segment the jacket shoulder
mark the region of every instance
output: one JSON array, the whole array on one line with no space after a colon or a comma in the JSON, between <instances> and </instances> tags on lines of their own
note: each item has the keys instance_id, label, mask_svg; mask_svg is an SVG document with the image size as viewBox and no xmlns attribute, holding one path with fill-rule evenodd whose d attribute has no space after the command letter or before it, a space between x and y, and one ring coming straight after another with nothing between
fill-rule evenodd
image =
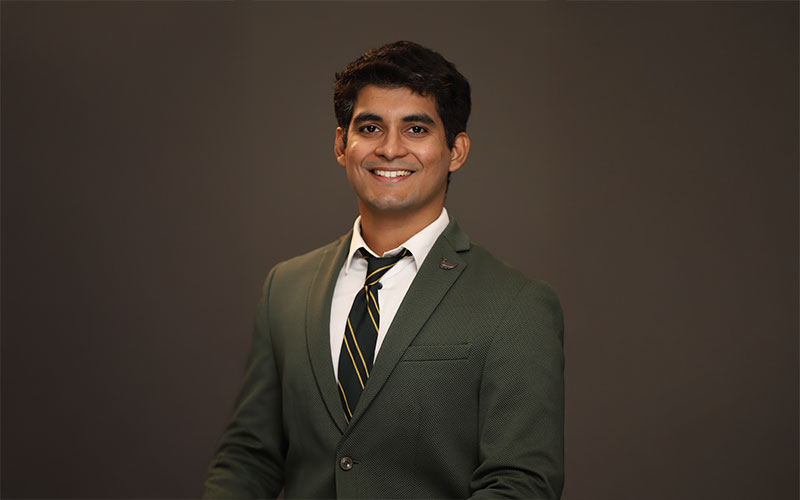
<instances>
[{"instance_id":1,"label":"jacket shoulder","mask_svg":"<svg viewBox=\"0 0 800 500\"><path fill-rule=\"evenodd\" d=\"M270 274L274 275L274 279L279 280L286 277L290 277L294 280L299 280L306 276L309 278L313 276L324 256L330 252L336 251L340 244L347 243L342 241L350 236L344 235L339 238L325 245L305 253L280 262L274 266Z\"/></svg>"},{"instance_id":2,"label":"jacket shoulder","mask_svg":"<svg viewBox=\"0 0 800 500\"><path fill-rule=\"evenodd\" d=\"M468 264L474 279L479 279L488 285L501 286L516 288L531 287L545 289L554 294L551 286L546 282L528 277L517 269L501 261L480 245L470 242L469 251L459 254Z\"/></svg>"}]
</instances>

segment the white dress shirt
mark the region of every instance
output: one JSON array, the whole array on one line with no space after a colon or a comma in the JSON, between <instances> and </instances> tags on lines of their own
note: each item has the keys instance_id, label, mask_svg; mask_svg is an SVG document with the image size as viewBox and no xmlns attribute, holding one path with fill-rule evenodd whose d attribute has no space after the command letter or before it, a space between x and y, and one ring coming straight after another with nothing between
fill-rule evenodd
<instances>
[{"instance_id":1,"label":"white dress shirt","mask_svg":"<svg viewBox=\"0 0 800 500\"><path fill-rule=\"evenodd\" d=\"M378 300L380 311L379 330L375 350L376 357L394 317L420 266L430 251L433 245L449 223L447 211L443 208L438 218L395 249L385 252L382 257L397 255L404 247L409 250L413 256L402 259L381 278L382 287L378 292ZM332 298L330 324L330 340L334 375L338 379L338 365L347 320L356 294L363 288L367 271L367 260L362 258L353 258L361 246L373 255L378 257L365 243L360 232L360 215L355 221L348 256L338 276Z\"/></svg>"}]
</instances>

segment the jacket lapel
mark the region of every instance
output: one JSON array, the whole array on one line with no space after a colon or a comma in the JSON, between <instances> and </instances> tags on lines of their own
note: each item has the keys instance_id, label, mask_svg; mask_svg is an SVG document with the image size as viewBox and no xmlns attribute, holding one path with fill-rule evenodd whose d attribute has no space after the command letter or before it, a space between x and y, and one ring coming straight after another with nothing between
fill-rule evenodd
<instances>
[{"instance_id":1,"label":"jacket lapel","mask_svg":"<svg viewBox=\"0 0 800 500\"><path fill-rule=\"evenodd\" d=\"M313 372L323 399L331 417L341 432L347 427L332 366L332 356L330 346L330 319L332 298L338 274L346 258L352 235L352 231L340 239L337 245L331 245L324 254L321 260L311 284L307 306L306 317L306 331L308 348Z\"/></svg>"},{"instance_id":2,"label":"jacket lapel","mask_svg":"<svg viewBox=\"0 0 800 500\"><path fill-rule=\"evenodd\" d=\"M348 429L353 428L387 380L409 345L468 264L458 254L469 249L469 239L459 228L455 221L451 220L446 229L438 239L422 264L395 316L378 353L370 378L360 399ZM330 352L328 352L328 362L330 365ZM327 306L330 310L330 301L329 297ZM337 398L336 403L341 407Z\"/></svg>"}]
</instances>

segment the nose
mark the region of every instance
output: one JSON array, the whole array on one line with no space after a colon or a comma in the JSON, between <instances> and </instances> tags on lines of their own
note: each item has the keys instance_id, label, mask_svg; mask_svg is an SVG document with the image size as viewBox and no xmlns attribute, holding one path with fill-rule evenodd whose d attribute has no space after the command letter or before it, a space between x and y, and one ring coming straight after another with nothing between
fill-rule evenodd
<instances>
[{"instance_id":1,"label":"nose","mask_svg":"<svg viewBox=\"0 0 800 500\"><path fill-rule=\"evenodd\" d=\"M387 131L382 138L375 150L375 154L389 161L395 158L401 158L407 155L408 153L402 137L399 131Z\"/></svg>"}]
</instances>

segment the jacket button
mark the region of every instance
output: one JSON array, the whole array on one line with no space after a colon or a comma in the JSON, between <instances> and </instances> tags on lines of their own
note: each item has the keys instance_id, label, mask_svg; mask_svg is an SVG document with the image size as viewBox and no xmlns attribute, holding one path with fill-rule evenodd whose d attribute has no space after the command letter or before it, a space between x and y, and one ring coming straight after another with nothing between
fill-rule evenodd
<instances>
[{"instance_id":1,"label":"jacket button","mask_svg":"<svg viewBox=\"0 0 800 500\"><path fill-rule=\"evenodd\" d=\"M353 467L353 461L351 457L347 456L345 456L340 459L339 465L342 470L347 471L351 470Z\"/></svg>"}]
</instances>

